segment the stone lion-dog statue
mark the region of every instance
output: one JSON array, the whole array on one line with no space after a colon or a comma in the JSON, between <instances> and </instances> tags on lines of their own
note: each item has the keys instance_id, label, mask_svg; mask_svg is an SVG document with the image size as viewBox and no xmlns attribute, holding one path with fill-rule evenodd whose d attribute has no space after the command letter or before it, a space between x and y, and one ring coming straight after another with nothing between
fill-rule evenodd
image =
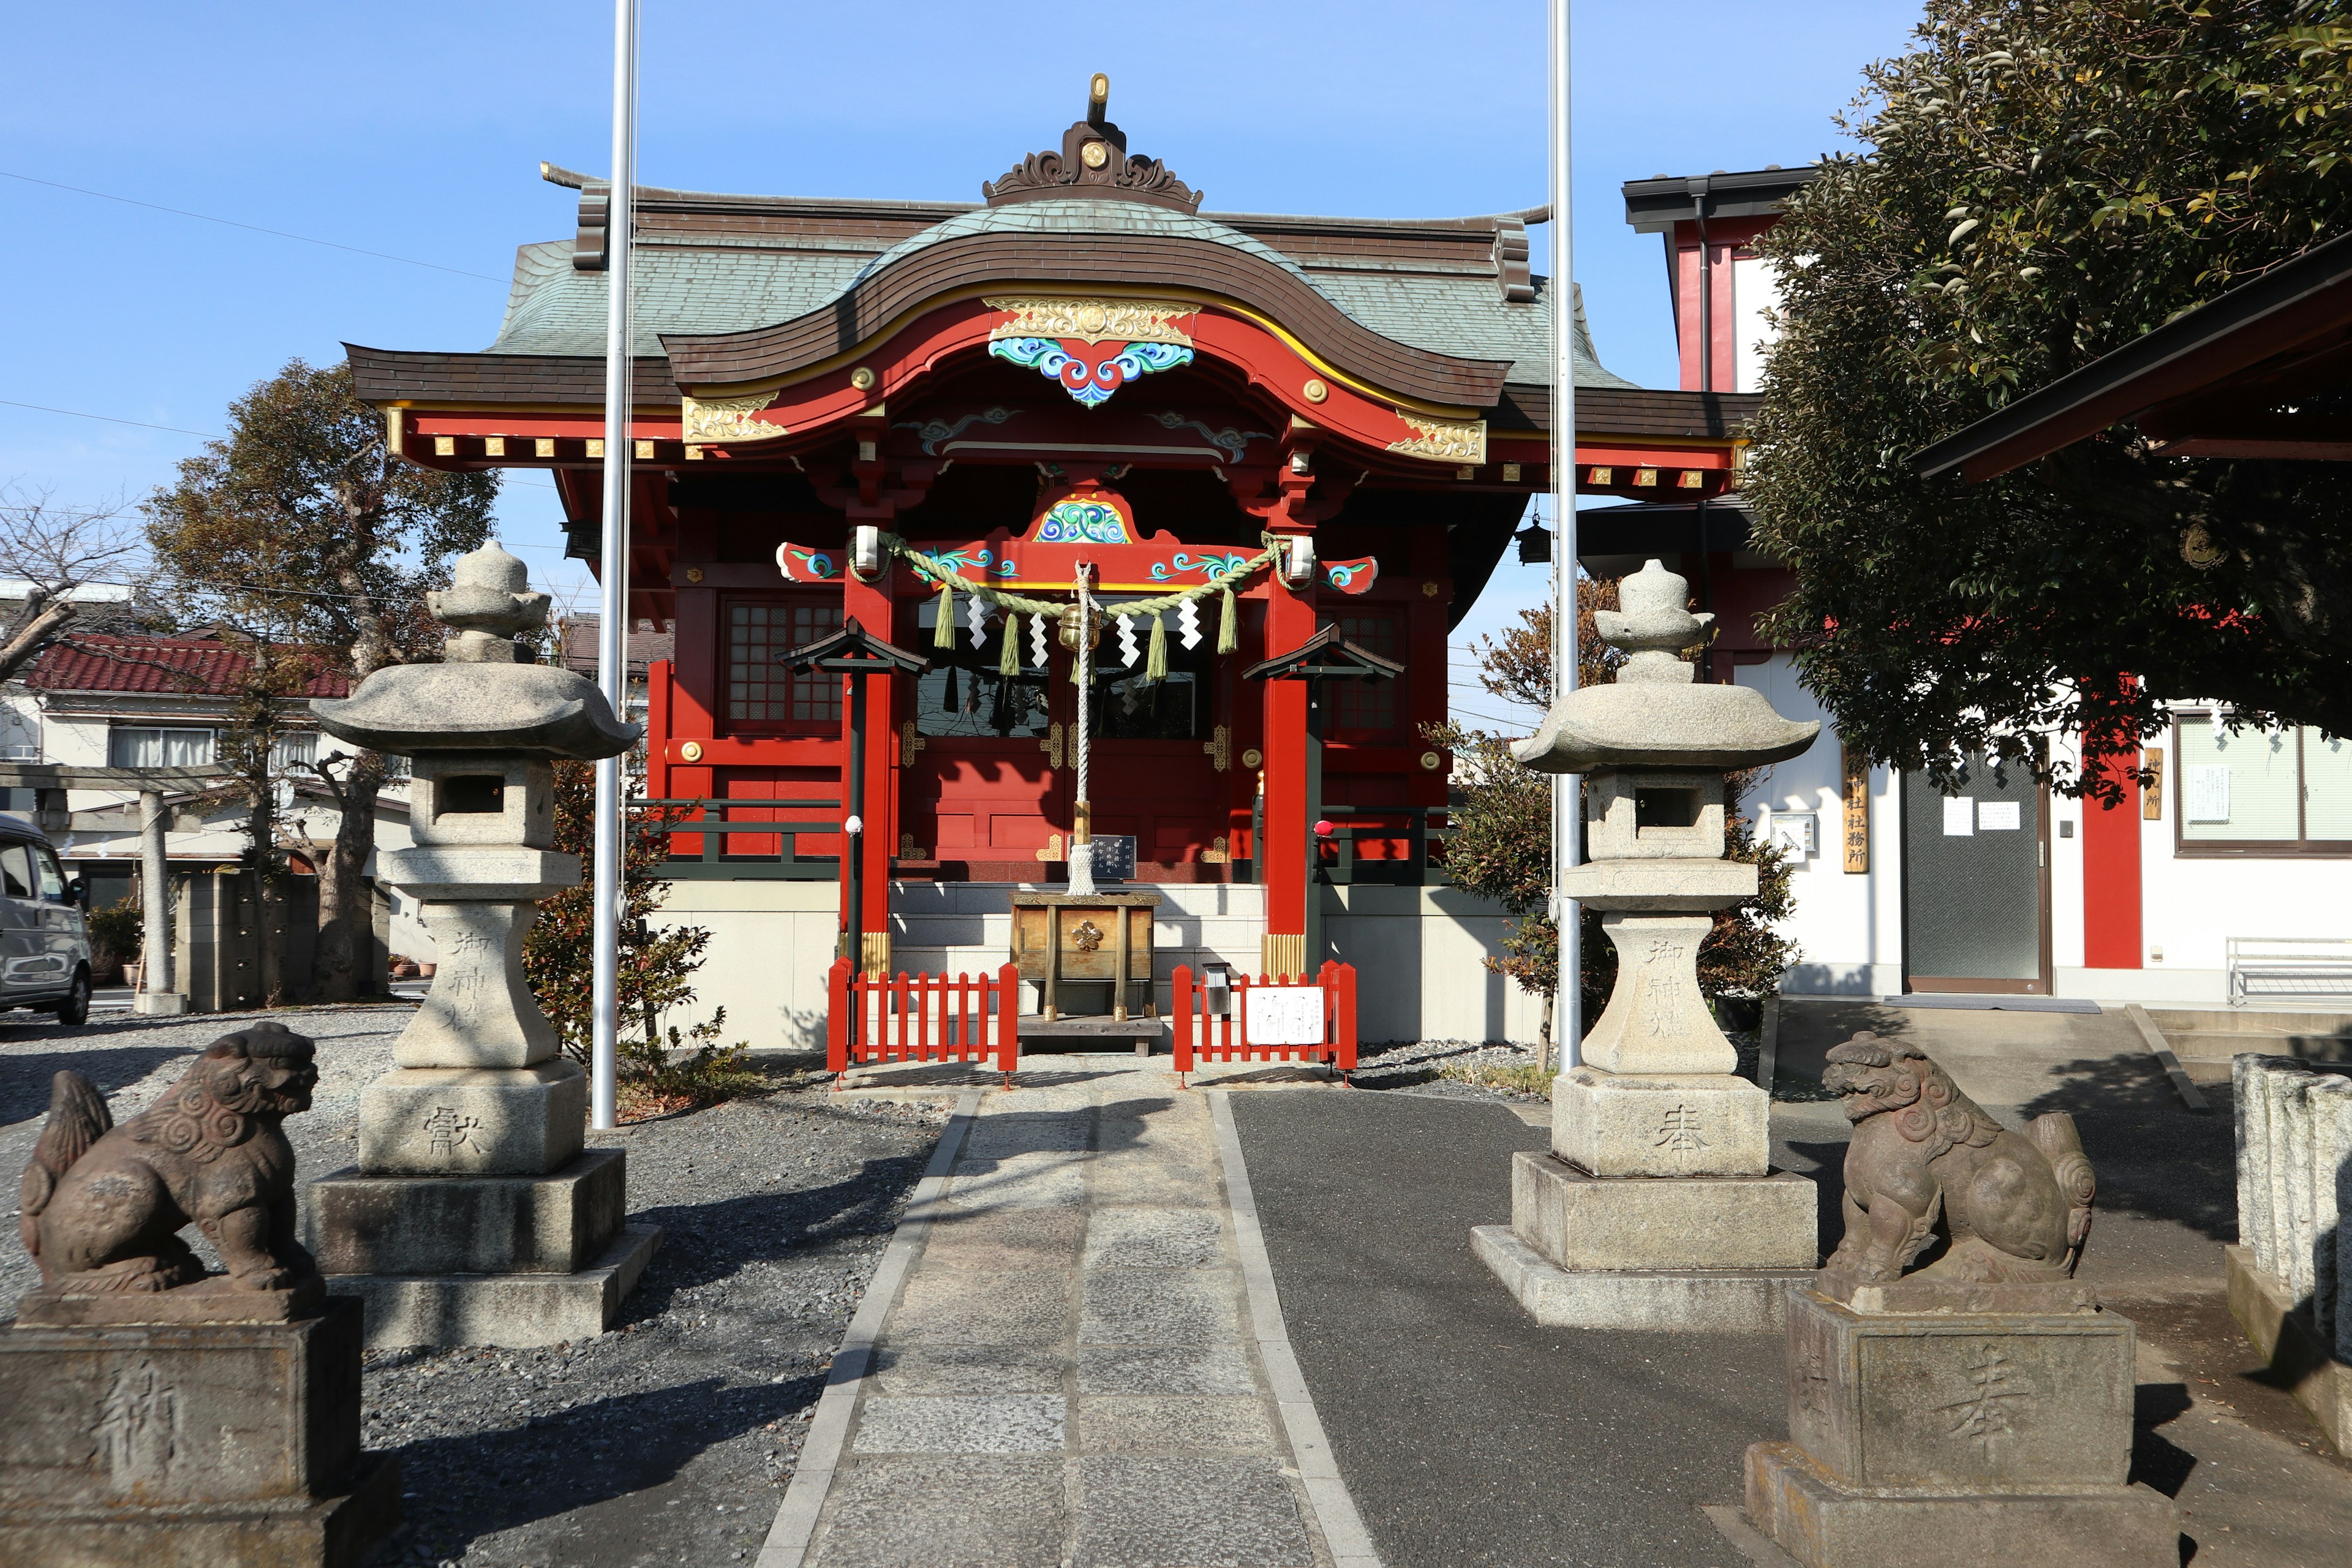
<instances>
[{"instance_id":1,"label":"stone lion-dog statue","mask_svg":"<svg viewBox=\"0 0 2352 1568\"><path fill-rule=\"evenodd\" d=\"M286 1291L317 1279L315 1264L295 1237L294 1154L280 1125L286 1116L308 1110L317 1079L313 1041L275 1023L262 1023L214 1041L155 1104L117 1127L91 1081L72 1070L55 1074L49 1115L23 1177L19 1217L24 1244L40 1268L43 1296L75 1298L194 1289L222 1293ZM192 1222L211 1240L227 1271L211 1278L179 1232Z\"/></svg>"},{"instance_id":2,"label":"stone lion-dog statue","mask_svg":"<svg viewBox=\"0 0 2352 1568\"><path fill-rule=\"evenodd\" d=\"M1923 1279L2039 1284L2071 1279L2090 1226L2096 1184L2072 1118L2061 1111L2037 1117L2020 1133L2002 1128L1963 1093L1942 1068L1916 1048L1864 1032L1830 1050L1823 1085L1843 1095L1841 1108L1854 1128L1844 1164L1844 1235L1826 1268L1859 1284L1897 1280L1935 1239L1947 1242L1944 1252L1918 1272Z\"/></svg>"}]
</instances>

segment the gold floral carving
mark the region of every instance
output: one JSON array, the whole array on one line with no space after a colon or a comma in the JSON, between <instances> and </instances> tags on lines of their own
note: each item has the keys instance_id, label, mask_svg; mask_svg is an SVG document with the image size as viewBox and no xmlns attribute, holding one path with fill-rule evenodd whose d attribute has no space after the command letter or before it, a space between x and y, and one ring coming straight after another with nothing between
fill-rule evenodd
<instances>
[{"instance_id":1,"label":"gold floral carving","mask_svg":"<svg viewBox=\"0 0 2352 1568\"><path fill-rule=\"evenodd\" d=\"M1009 312L1009 319L991 331L991 341L1012 338L1074 339L1094 343L1108 341L1192 346L1192 338L1171 323L1175 318L1197 314L1196 307L1175 303L1117 300L1030 297L994 297L983 300L988 308Z\"/></svg>"},{"instance_id":2,"label":"gold floral carving","mask_svg":"<svg viewBox=\"0 0 2352 1568\"><path fill-rule=\"evenodd\" d=\"M759 420L751 416L773 402L773 392L738 397L700 400L689 395L682 396L683 440L700 443L732 443L770 439L791 433L783 424Z\"/></svg>"},{"instance_id":3,"label":"gold floral carving","mask_svg":"<svg viewBox=\"0 0 2352 1568\"><path fill-rule=\"evenodd\" d=\"M1415 433L1411 437L1389 443L1388 451L1444 463L1479 465L1486 460L1486 427L1485 420L1454 421L1400 413L1399 417Z\"/></svg>"}]
</instances>

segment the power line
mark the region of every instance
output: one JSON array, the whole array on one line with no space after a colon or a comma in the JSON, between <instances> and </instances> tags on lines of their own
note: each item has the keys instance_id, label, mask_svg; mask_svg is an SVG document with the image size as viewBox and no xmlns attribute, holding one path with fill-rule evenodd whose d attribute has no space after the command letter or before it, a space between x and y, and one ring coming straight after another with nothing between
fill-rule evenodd
<instances>
[{"instance_id":1,"label":"power line","mask_svg":"<svg viewBox=\"0 0 2352 1568\"><path fill-rule=\"evenodd\" d=\"M189 435L209 439L226 439L216 433L196 431L106 416L28 404L14 400L0 399L0 405L19 407L58 415ZM523 478L514 469L501 469L501 482L518 482L551 489L557 489L551 482Z\"/></svg>"},{"instance_id":2,"label":"power line","mask_svg":"<svg viewBox=\"0 0 2352 1568\"><path fill-rule=\"evenodd\" d=\"M0 405L12 406L65 416L215 439L219 438L215 433L196 431L115 417L7 400L0 400Z\"/></svg>"},{"instance_id":3,"label":"power line","mask_svg":"<svg viewBox=\"0 0 2352 1568\"><path fill-rule=\"evenodd\" d=\"M0 176L182 216L361 255L502 284L510 283L511 279L354 247L100 192L1 170Z\"/></svg>"}]
</instances>

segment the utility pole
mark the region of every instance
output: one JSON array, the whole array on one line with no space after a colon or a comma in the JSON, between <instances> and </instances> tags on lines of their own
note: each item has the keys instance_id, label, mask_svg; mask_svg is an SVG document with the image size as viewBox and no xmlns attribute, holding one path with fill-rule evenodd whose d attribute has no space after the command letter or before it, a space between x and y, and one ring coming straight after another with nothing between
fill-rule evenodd
<instances>
[{"instance_id":1,"label":"utility pole","mask_svg":"<svg viewBox=\"0 0 2352 1568\"><path fill-rule=\"evenodd\" d=\"M606 246L608 286L603 503L600 566L599 684L617 720L627 722L627 653L631 624L628 594L630 465L632 451L633 374L630 310L630 280L633 233L636 0L615 0L612 169ZM608 1130L616 1124L617 943L623 911L623 756L614 756L595 763L593 915L592 1126Z\"/></svg>"},{"instance_id":2,"label":"utility pole","mask_svg":"<svg viewBox=\"0 0 2352 1568\"><path fill-rule=\"evenodd\" d=\"M1575 299L1572 263L1572 191L1570 0L1549 0L1549 156L1553 258L1549 300L1553 338L1550 494L1554 521L1552 546L1553 663L1555 704L1576 688L1579 668L1578 635L1575 395L1573 363ZM1558 981L1553 1014L1557 1071L1565 1072L1580 1064L1581 1034L1580 907L1563 892L1567 873L1580 861L1580 774L1561 774L1553 778L1551 907L1558 931Z\"/></svg>"}]
</instances>

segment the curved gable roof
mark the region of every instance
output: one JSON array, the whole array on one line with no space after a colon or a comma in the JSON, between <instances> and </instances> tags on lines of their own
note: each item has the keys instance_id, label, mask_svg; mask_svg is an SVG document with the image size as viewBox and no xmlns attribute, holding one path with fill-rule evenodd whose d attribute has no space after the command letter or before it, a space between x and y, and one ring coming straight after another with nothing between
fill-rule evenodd
<instances>
[{"instance_id":1,"label":"curved gable roof","mask_svg":"<svg viewBox=\"0 0 2352 1568\"><path fill-rule=\"evenodd\" d=\"M715 334L664 333L661 341L681 385L730 385L792 374L851 351L929 300L983 286L1108 286L1192 289L1234 300L1274 321L1324 359L1391 392L1431 403L1484 409L1497 403L1513 362L1444 353L1389 339L1350 315L1293 259L1240 231L1192 214L1137 203L1099 199L1046 199L965 212L907 238L877 256L835 294L791 320L746 331Z\"/></svg>"}]
</instances>

